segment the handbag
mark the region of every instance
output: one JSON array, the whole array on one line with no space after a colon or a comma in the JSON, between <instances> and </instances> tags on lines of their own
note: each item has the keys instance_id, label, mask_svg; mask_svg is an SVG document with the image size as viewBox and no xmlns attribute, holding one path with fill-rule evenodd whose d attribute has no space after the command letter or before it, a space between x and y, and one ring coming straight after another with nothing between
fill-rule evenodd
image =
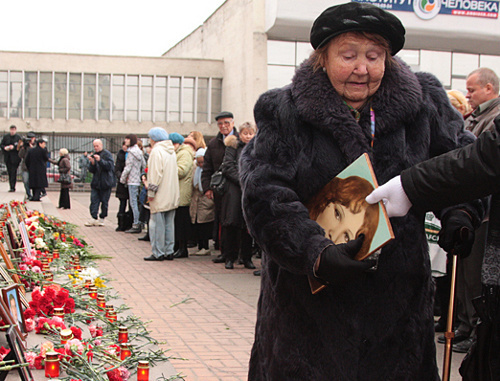
<instances>
[{"instance_id":1,"label":"handbag","mask_svg":"<svg viewBox=\"0 0 500 381\"><path fill-rule=\"evenodd\" d=\"M57 181L58 182L62 184L71 184L72 181L71 176L69 173L61 173Z\"/></svg>"},{"instance_id":2,"label":"handbag","mask_svg":"<svg viewBox=\"0 0 500 381\"><path fill-rule=\"evenodd\" d=\"M225 193L226 187L226 179L222 172L222 165L219 169L212 174L210 183L210 187L213 191L215 193L220 196L221 196Z\"/></svg>"}]
</instances>

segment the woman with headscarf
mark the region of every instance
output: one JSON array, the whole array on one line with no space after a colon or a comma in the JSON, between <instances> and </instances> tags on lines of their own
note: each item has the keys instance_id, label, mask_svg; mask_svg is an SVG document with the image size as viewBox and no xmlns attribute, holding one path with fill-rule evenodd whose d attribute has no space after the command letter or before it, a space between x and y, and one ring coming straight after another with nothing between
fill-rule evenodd
<instances>
[{"instance_id":1,"label":"woman with headscarf","mask_svg":"<svg viewBox=\"0 0 500 381\"><path fill-rule=\"evenodd\" d=\"M324 230L310 218L305 204L333 178L363 153L369 154L378 182L383 183L411 165L457 147L463 132L463 119L452 107L442 86L433 75L425 73L413 73L403 61L393 57L404 45L405 28L394 15L373 5L352 2L327 8L315 21L311 30L311 42L315 51L297 70L290 86L263 93L253 110L259 133L244 149L240 162L244 214L251 234L263 250L261 287L255 336L250 362L249 380L418 380L439 381L434 340L433 287L422 214L410 213L404 218L391 220L395 238L381 250L376 270L367 272L374 262L353 260L363 244L363 235L345 244L335 244L324 235ZM470 215L476 225L483 215L482 205L464 204L440 211L444 234L454 238L458 221ZM307 277L317 277L328 286L320 293L312 295Z\"/></svg>"},{"instance_id":2,"label":"woman with headscarf","mask_svg":"<svg viewBox=\"0 0 500 381\"><path fill-rule=\"evenodd\" d=\"M65 148L61 148L59 151L59 160L48 159L50 162L58 166L58 171L60 176L63 174L70 174L71 164L68 150ZM68 183L61 182L60 193L58 208L63 209L70 209L70 199L69 190L73 188L72 182Z\"/></svg>"}]
</instances>

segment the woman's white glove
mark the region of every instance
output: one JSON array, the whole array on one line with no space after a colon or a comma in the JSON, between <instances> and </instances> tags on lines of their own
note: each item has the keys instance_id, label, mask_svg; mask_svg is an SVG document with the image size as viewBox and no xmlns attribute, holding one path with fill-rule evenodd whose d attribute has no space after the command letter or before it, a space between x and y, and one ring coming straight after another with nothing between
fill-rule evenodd
<instances>
[{"instance_id":1,"label":"woman's white glove","mask_svg":"<svg viewBox=\"0 0 500 381\"><path fill-rule=\"evenodd\" d=\"M383 185L374 190L371 194L366 197L366 201L370 204L374 204L380 201L384 203L387 213L389 217L400 217L406 215L412 205L405 192L402 186L400 176L396 176Z\"/></svg>"}]
</instances>

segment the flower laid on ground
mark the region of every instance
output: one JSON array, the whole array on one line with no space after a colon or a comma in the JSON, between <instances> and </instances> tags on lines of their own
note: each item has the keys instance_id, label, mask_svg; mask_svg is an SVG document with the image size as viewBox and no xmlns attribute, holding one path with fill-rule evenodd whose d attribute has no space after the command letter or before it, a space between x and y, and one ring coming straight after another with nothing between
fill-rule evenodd
<instances>
[{"instance_id":1,"label":"flower laid on ground","mask_svg":"<svg viewBox=\"0 0 500 381\"><path fill-rule=\"evenodd\" d=\"M54 307L64 307L64 313L70 313L75 312L75 304L74 299L69 296L69 291L55 284L48 285L42 290L36 286L32 293L32 299L29 303L29 307L24 312L25 319L28 318L32 318L36 316L52 316Z\"/></svg>"},{"instance_id":2,"label":"flower laid on ground","mask_svg":"<svg viewBox=\"0 0 500 381\"><path fill-rule=\"evenodd\" d=\"M124 305L113 306L117 319L111 319L106 313L106 309L98 305L95 299L91 298L86 287L89 283L93 283L106 300L106 307L112 307L110 301L117 298L106 285L106 280L97 268L93 260L107 257L92 253L91 248L86 242L75 234L77 227L50 216L28 210L25 222L29 238L35 248L29 251L23 250L17 272L24 284L33 289L29 306L24 312L27 331L44 334L47 340L41 346L29 349L24 353L31 369L43 369L47 351L55 351L59 353L61 371L65 373L65 380L78 381L86 380L99 381L124 381L130 378L130 372L136 371L138 361L145 360L153 364L169 360L162 349L151 350L151 345L159 345L158 341L151 337L143 322L137 316L122 314L128 307ZM42 259L58 249L60 255L48 267L56 280L70 278L69 282L59 284L47 281L43 272ZM121 349L118 343L118 331L121 326L127 327L131 354L123 360L120 357ZM60 332L68 326L74 336L62 345ZM55 307L64 307L64 320L53 314ZM76 266L76 258L81 266Z\"/></svg>"}]
</instances>

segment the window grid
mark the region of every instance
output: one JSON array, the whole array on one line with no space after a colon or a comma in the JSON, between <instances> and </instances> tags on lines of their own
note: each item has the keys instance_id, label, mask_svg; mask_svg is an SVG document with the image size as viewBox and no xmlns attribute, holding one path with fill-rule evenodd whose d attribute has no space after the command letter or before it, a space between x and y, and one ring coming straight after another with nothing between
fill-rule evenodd
<instances>
[{"instance_id":1,"label":"window grid","mask_svg":"<svg viewBox=\"0 0 500 381\"><path fill-rule=\"evenodd\" d=\"M57 72L23 71L6 70L0 72L4 79L0 81L0 99L6 99L3 114L0 109L0 117L12 118L17 117L24 119L37 118L63 119L67 120L76 118L82 120L88 119L101 120L122 120L181 122L188 121L196 123L206 122L210 123L211 117L214 113L220 112L222 79L218 78L171 76L86 73ZM121 104L116 104L112 101L114 96L122 97ZM123 77L123 84L115 84L116 77ZM109 110L104 107L109 103ZM120 86L122 91L116 92ZM132 79L133 83L128 82Z\"/></svg>"}]
</instances>

